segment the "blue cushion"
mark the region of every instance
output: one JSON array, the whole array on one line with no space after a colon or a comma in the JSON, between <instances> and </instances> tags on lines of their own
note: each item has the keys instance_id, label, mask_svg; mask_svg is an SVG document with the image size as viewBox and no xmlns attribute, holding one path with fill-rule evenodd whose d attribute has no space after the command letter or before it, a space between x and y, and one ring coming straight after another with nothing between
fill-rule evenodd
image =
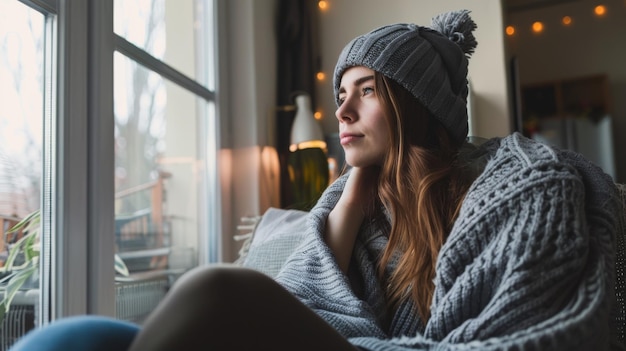
<instances>
[{"instance_id":1,"label":"blue cushion","mask_svg":"<svg viewBox=\"0 0 626 351\"><path fill-rule=\"evenodd\" d=\"M11 347L9 351L31 351L35 350L44 351L126 351L140 328L138 325L108 317L91 315L68 317L52 322L45 326L35 329L28 333Z\"/></svg>"}]
</instances>

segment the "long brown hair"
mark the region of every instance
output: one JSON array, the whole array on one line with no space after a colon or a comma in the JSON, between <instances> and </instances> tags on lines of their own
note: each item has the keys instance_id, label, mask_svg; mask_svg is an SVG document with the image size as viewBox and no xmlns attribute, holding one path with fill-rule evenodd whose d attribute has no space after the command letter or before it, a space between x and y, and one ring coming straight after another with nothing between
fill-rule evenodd
<instances>
[{"instance_id":1,"label":"long brown hair","mask_svg":"<svg viewBox=\"0 0 626 351\"><path fill-rule=\"evenodd\" d=\"M379 179L379 198L391 215L391 227L388 244L380 260L379 271L381 278L385 275L385 269L390 261L397 260L396 268L389 277L387 295L391 307L396 307L407 298L412 298L424 324L430 318L430 307L433 295L436 259L458 214L462 200L472 180L465 177L455 164L460 144L454 143L445 129L408 91L393 81L376 72L375 77L376 90L390 129L391 141Z\"/></svg>"}]
</instances>

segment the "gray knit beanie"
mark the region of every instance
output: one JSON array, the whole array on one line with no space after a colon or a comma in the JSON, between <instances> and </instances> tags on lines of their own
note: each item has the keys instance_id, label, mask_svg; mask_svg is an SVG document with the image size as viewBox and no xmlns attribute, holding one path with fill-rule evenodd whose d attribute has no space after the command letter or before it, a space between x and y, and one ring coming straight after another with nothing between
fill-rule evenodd
<instances>
[{"instance_id":1,"label":"gray knit beanie","mask_svg":"<svg viewBox=\"0 0 626 351\"><path fill-rule=\"evenodd\" d=\"M468 9L440 14L433 18L430 28L404 23L387 25L355 38L341 51L334 73L334 91L337 104L340 81L345 69L354 66L364 66L378 72L395 81L412 93L443 125L457 142L467 138L468 129L467 100L468 90L467 74L468 70L468 60L477 44L472 32L477 26L470 17Z\"/></svg>"}]
</instances>

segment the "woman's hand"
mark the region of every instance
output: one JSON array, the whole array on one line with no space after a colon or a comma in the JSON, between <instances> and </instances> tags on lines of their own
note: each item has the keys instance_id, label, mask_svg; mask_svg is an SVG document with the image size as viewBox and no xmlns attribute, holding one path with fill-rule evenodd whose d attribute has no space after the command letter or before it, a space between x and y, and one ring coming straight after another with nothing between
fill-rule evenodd
<instances>
[{"instance_id":1,"label":"woman's hand","mask_svg":"<svg viewBox=\"0 0 626 351\"><path fill-rule=\"evenodd\" d=\"M378 178L381 168L374 166L362 168L354 167L350 172L342 194L338 202L334 208L330 213L326 223L325 240L335 255L335 259L344 273L347 272L355 240L359 229L365 217L373 211L377 196Z\"/></svg>"},{"instance_id":2,"label":"woman's hand","mask_svg":"<svg viewBox=\"0 0 626 351\"><path fill-rule=\"evenodd\" d=\"M378 195L378 180L380 172L380 168L376 166L369 166L371 167L359 168L356 167L352 168L340 199L339 204L350 207L354 210L361 209L364 216L371 215Z\"/></svg>"}]
</instances>

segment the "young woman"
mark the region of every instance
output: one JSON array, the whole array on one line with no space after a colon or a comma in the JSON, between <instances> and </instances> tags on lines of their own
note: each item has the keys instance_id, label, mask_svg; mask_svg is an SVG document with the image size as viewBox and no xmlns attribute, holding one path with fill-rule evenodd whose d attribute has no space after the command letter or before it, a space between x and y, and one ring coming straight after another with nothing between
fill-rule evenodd
<instances>
[{"instance_id":1,"label":"young woman","mask_svg":"<svg viewBox=\"0 0 626 351\"><path fill-rule=\"evenodd\" d=\"M576 154L557 150L515 134L474 145L467 142L467 62L476 45L472 32L476 26L466 10L436 16L430 28L407 24L384 26L356 38L345 47L337 62L334 84L341 143L351 170L330 186L310 213L305 239L274 280L254 270L224 266L198 268L182 277L138 332L132 332L131 351L184 349L189 350L433 350L603 350L624 348L613 314L615 295L614 239L618 207L617 193L611 178Z\"/></svg>"}]
</instances>

